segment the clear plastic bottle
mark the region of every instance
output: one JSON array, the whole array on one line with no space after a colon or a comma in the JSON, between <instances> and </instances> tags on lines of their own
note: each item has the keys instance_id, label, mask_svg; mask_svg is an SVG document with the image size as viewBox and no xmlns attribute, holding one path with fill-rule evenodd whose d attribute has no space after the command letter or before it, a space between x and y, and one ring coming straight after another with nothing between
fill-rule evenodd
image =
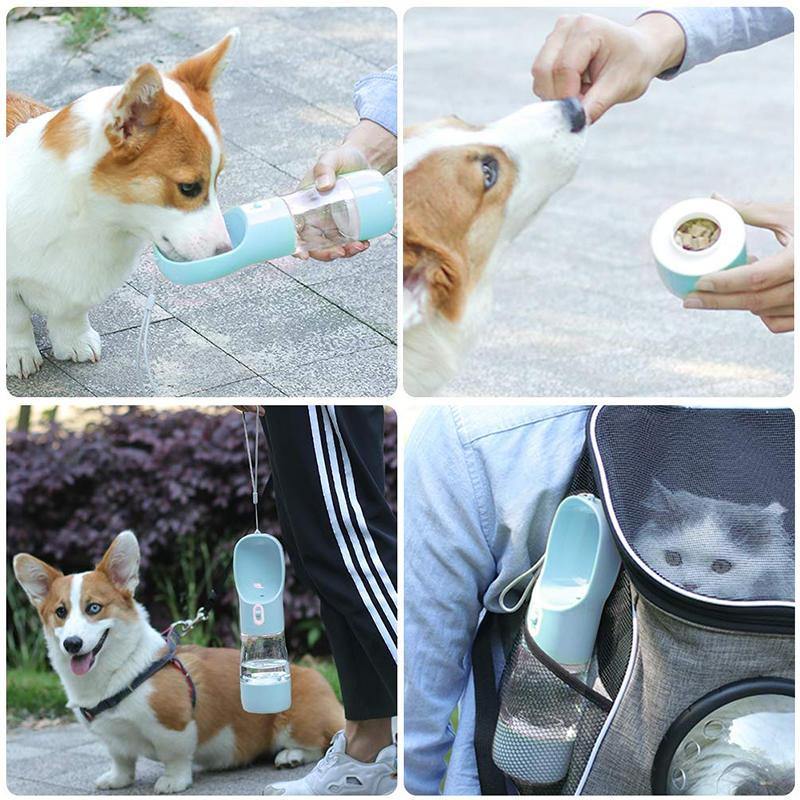
<instances>
[{"instance_id":1,"label":"clear plastic bottle","mask_svg":"<svg viewBox=\"0 0 800 800\"><path fill-rule=\"evenodd\" d=\"M356 196L346 178L341 178L329 192L322 194L314 187L308 188L283 197L294 220L296 235L296 253L304 254L310 251L328 249L359 240L360 220Z\"/></svg>"},{"instance_id":2,"label":"clear plastic bottle","mask_svg":"<svg viewBox=\"0 0 800 800\"><path fill-rule=\"evenodd\" d=\"M252 635L242 634L241 639L240 678L243 683L260 686L270 686L290 681L290 669L287 649L283 632L272 635Z\"/></svg>"}]
</instances>

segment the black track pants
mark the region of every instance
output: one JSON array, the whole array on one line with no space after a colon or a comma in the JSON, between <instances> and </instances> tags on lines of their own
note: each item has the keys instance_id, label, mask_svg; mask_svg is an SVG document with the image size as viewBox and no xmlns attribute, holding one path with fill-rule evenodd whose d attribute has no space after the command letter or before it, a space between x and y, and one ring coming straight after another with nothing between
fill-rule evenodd
<instances>
[{"instance_id":1,"label":"black track pants","mask_svg":"<svg viewBox=\"0 0 800 800\"><path fill-rule=\"evenodd\" d=\"M276 502L284 541L297 576L320 597L322 617L339 675L346 716L350 721L395 716L397 685L397 523L384 495L383 407L326 406L268 407L262 421L268 439Z\"/></svg>"}]
</instances>

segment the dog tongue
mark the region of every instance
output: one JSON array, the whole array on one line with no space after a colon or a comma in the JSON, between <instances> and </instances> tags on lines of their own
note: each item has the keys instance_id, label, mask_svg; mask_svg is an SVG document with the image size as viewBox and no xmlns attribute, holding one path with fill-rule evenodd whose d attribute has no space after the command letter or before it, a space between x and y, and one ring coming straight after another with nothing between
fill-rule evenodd
<instances>
[{"instance_id":1,"label":"dog tongue","mask_svg":"<svg viewBox=\"0 0 800 800\"><path fill-rule=\"evenodd\" d=\"M83 675L87 673L92 666L93 658L93 654L90 652L79 656L72 656L70 664L72 672L76 675Z\"/></svg>"}]
</instances>

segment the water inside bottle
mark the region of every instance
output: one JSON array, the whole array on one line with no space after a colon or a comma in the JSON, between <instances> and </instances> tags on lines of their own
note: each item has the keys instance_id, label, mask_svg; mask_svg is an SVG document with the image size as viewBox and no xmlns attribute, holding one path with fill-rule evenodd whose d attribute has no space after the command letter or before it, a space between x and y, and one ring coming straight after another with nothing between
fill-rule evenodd
<instances>
[{"instance_id":1,"label":"water inside bottle","mask_svg":"<svg viewBox=\"0 0 800 800\"><path fill-rule=\"evenodd\" d=\"M282 659L274 659L264 658L262 659L253 659L241 662L241 680L245 683L264 686L286 683L291 679L287 662Z\"/></svg>"},{"instance_id":2,"label":"water inside bottle","mask_svg":"<svg viewBox=\"0 0 800 800\"><path fill-rule=\"evenodd\" d=\"M295 222L298 250L304 252L329 249L356 240L358 229L351 212L350 205L346 200L340 200L309 209L303 213L295 216Z\"/></svg>"}]
</instances>

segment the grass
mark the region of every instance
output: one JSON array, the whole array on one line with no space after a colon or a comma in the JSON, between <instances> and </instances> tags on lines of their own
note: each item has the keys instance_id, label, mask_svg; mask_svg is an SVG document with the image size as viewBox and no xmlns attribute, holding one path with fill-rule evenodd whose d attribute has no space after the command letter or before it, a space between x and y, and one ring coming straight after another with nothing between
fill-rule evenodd
<instances>
[{"instance_id":1,"label":"grass","mask_svg":"<svg viewBox=\"0 0 800 800\"><path fill-rule=\"evenodd\" d=\"M70 714L66 708L66 697L58 676L52 671L45 672L19 668L9 668L7 672L7 716L9 723L18 722L27 717L54 718Z\"/></svg>"},{"instance_id":2,"label":"grass","mask_svg":"<svg viewBox=\"0 0 800 800\"><path fill-rule=\"evenodd\" d=\"M73 715L66 709L66 697L58 676L52 671L45 671L20 668L8 668L7 673L7 719L9 724L18 724L23 720L31 717L51 719ZM317 669L331 685L341 702L341 694L337 672L333 662L328 659L315 659L307 655L301 660L301 664Z\"/></svg>"},{"instance_id":3,"label":"grass","mask_svg":"<svg viewBox=\"0 0 800 800\"><path fill-rule=\"evenodd\" d=\"M111 29L112 12L124 16L131 16L141 21L145 21L149 14L150 9L146 7L127 7L115 9L108 7L75 7L61 14L60 21L69 29L64 42L70 47L76 50L82 50L92 43L108 34Z\"/></svg>"}]
</instances>

